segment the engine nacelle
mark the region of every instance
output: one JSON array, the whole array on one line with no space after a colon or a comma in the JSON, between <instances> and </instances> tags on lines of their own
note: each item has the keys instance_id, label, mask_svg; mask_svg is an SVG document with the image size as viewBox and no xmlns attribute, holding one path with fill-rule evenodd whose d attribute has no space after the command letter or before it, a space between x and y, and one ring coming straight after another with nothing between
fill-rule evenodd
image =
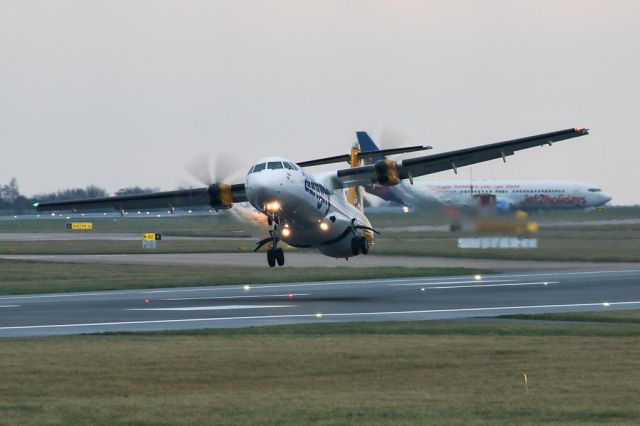
<instances>
[{"instance_id":1,"label":"engine nacelle","mask_svg":"<svg viewBox=\"0 0 640 426\"><path fill-rule=\"evenodd\" d=\"M230 209L233 205L233 197L230 185L222 183L213 184L208 187L208 192L209 196L210 206L216 209Z\"/></svg>"},{"instance_id":2,"label":"engine nacelle","mask_svg":"<svg viewBox=\"0 0 640 426\"><path fill-rule=\"evenodd\" d=\"M374 168L376 176L376 182L381 185L386 186L390 186L399 184L401 179L400 178L398 167L398 163L392 160L385 159L383 160L379 160L374 164Z\"/></svg>"}]
</instances>

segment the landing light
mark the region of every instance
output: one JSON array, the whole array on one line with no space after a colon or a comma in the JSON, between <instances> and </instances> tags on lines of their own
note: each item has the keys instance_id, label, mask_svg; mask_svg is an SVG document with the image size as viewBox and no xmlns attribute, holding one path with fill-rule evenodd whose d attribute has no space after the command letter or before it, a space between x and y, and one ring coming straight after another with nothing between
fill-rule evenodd
<instances>
[{"instance_id":1,"label":"landing light","mask_svg":"<svg viewBox=\"0 0 640 426\"><path fill-rule=\"evenodd\" d=\"M321 222L320 225L320 229L323 231L327 231L329 229L329 225L325 222Z\"/></svg>"},{"instance_id":2,"label":"landing light","mask_svg":"<svg viewBox=\"0 0 640 426\"><path fill-rule=\"evenodd\" d=\"M249 291L251 287L249 286L251 285L244 285L243 287L244 291Z\"/></svg>"},{"instance_id":3,"label":"landing light","mask_svg":"<svg viewBox=\"0 0 640 426\"><path fill-rule=\"evenodd\" d=\"M481 275L475 275L474 278L477 282L478 281L482 279Z\"/></svg>"},{"instance_id":4,"label":"landing light","mask_svg":"<svg viewBox=\"0 0 640 426\"><path fill-rule=\"evenodd\" d=\"M282 236L286 237L290 236L291 232L290 229L285 227L285 228L282 229Z\"/></svg>"},{"instance_id":5,"label":"landing light","mask_svg":"<svg viewBox=\"0 0 640 426\"><path fill-rule=\"evenodd\" d=\"M405 206L402 208L402 209L404 213L408 213L409 211L409 207Z\"/></svg>"},{"instance_id":6,"label":"landing light","mask_svg":"<svg viewBox=\"0 0 640 426\"><path fill-rule=\"evenodd\" d=\"M280 210L281 206L279 202L275 201L273 202L268 203L265 205L265 209L269 211L276 211Z\"/></svg>"},{"instance_id":7,"label":"landing light","mask_svg":"<svg viewBox=\"0 0 640 426\"><path fill-rule=\"evenodd\" d=\"M603 305L603 307L609 307L610 305L610 303L608 302L604 302Z\"/></svg>"}]
</instances>

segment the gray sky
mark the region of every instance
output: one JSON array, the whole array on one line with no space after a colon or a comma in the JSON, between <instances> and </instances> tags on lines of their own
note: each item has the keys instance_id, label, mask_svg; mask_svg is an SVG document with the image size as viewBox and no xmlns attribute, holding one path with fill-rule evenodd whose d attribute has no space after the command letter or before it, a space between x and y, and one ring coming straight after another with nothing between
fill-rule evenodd
<instances>
[{"instance_id":1,"label":"gray sky","mask_svg":"<svg viewBox=\"0 0 640 426\"><path fill-rule=\"evenodd\" d=\"M592 182L614 196L614 204L640 203L638 158L640 154L635 131L640 95L640 1L498 1L296 1L42 1L0 1L0 183L15 175L23 193L30 194L95 183L112 191L128 185L158 186L169 190L188 181L185 170L197 155L225 152L240 157L242 169L263 155L278 154L296 161L346 153L358 130L367 130L377 137L383 128L399 129L410 138L404 144L431 144L438 152L578 126L590 127L591 136L515 154L506 165L495 161L474 167L474 178L555 178ZM454 177L452 171L433 175L434 180Z\"/></svg>"}]
</instances>

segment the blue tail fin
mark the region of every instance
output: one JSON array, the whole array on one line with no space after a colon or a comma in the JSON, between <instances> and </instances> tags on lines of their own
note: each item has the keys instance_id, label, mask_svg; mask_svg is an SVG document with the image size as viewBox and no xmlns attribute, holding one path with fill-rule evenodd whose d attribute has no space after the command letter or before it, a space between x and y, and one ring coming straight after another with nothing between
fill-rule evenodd
<instances>
[{"instance_id":1,"label":"blue tail fin","mask_svg":"<svg viewBox=\"0 0 640 426\"><path fill-rule=\"evenodd\" d=\"M356 133L361 152L378 151L379 149L367 132L363 131L358 131ZM371 157L363 159L363 162L365 165L372 164L379 160L387 158L384 156L378 156L376 157Z\"/></svg>"}]
</instances>

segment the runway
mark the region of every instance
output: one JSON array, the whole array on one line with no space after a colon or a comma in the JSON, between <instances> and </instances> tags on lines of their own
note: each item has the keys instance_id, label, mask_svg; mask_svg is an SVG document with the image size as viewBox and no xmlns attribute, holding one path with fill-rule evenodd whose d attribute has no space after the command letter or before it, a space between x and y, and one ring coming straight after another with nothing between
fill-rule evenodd
<instances>
[{"instance_id":1,"label":"runway","mask_svg":"<svg viewBox=\"0 0 640 426\"><path fill-rule=\"evenodd\" d=\"M220 327L243 327L281 324L362 321L423 320L486 317L506 314L574 311L598 311L612 309L640 309L640 269L612 270L518 273L478 277L464 276L441 278L414 278L324 282L229 286L80 293L50 294L0 297L0 336L33 336L75 334L114 331L142 331Z\"/></svg>"}]
</instances>

